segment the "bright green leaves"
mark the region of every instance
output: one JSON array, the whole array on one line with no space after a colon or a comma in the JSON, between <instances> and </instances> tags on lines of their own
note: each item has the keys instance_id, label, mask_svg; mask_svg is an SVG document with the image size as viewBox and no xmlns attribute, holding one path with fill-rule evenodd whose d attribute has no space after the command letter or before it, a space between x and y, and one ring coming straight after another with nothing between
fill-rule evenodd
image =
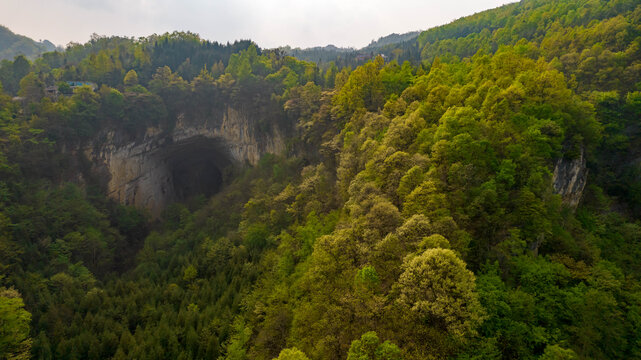
<instances>
[{"instance_id":1,"label":"bright green leaves","mask_svg":"<svg viewBox=\"0 0 641 360\"><path fill-rule=\"evenodd\" d=\"M31 338L29 338L31 314L24 309L24 304L22 299L17 291L13 289L0 288L0 358L7 359L30 359Z\"/></svg>"},{"instance_id":2,"label":"bright green leaves","mask_svg":"<svg viewBox=\"0 0 641 360\"><path fill-rule=\"evenodd\" d=\"M355 340L352 342L347 355L347 360L403 360L400 349L395 345L389 341L381 343L375 331L370 331L361 336L360 340Z\"/></svg>"},{"instance_id":3,"label":"bright green leaves","mask_svg":"<svg viewBox=\"0 0 641 360\"><path fill-rule=\"evenodd\" d=\"M298 349L294 347L295 348L284 349L281 351L278 357L273 360L309 360L309 358L303 352Z\"/></svg>"},{"instance_id":4,"label":"bright green leaves","mask_svg":"<svg viewBox=\"0 0 641 360\"><path fill-rule=\"evenodd\" d=\"M183 280L188 283L190 283L194 281L198 275L197 270L193 265L188 265L183 271Z\"/></svg>"},{"instance_id":5,"label":"bright green leaves","mask_svg":"<svg viewBox=\"0 0 641 360\"><path fill-rule=\"evenodd\" d=\"M436 182L432 180L426 180L412 191L406 198L403 209L403 214L406 216L417 214L433 215L432 214L447 212L448 204L446 194L440 191Z\"/></svg>"},{"instance_id":6,"label":"bright green leaves","mask_svg":"<svg viewBox=\"0 0 641 360\"><path fill-rule=\"evenodd\" d=\"M246 343L250 340L251 334L251 328L247 326L242 318L238 317L234 320L233 328L233 332L226 347L226 354L224 358L226 360L243 360L247 359L246 352Z\"/></svg>"},{"instance_id":7,"label":"bright green leaves","mask_svg":"<svg viewBox=\"0 0 641 360\"><path fill-rule=\"evenodd\" d=\"M397 194L400 200L404 202L405 198L418 186L422 183L424 178L424 174L422 168L418 166L414 166L406 172L400 180L397 191Z\"/></svg>"},{"instance_id":8,"label":"bright green leaves","mask_svg":"<svg viewBox=\"0 0 641 360\"><path fill-rule=\"evenodd\" d=\"M574 360L579 358L573 350L564 348L558 345L548 345L545 349L543 355L538 359L543 360Z\"/></svg>"},{"instance_id":9,"label":"bright green leaves","mask_svg":"<svg viewBox=\"0 0 641 360\"><path fill-rule=\"evenodd\" d=\"M410 85L413 79L413 69L410 63L406 61L400 67L396 61L392 61L385 66L381 71L381 80L385 89L386 97L392 94L399 95Z\"/></svg>"},{"instance_id":10,"label":"bright green leaves","mask_svg":"<svg viewBox=\"0 0 641 360\"><path fill-rule=\"evenodd\" d=\"M472 272L466 269L466 265L452 250L439 248L425 250L422 254L409 259L404 265L404 271L397 282L400 295L397 302L406 307L429 325L441 328L454 336L462 337L474 331L483 318L483 312L475 288L475 278Z\"/></svg>"},{"instance_id":11,"label":"bright green leaves","mask_svg":"<svg viewBox=\"0 0 641 360\"><path fill-rule=\"evenodd\" d=\"M354 113L360 111L376 111L384 105L385 95L385 89L382 81L380 72L385 61L379 56L376 60L359 67L351 73L347 81L336 96L333 101L334 106L333 111L338 118L348 118Z\"/></svg>"},{"instance_id":12,"label":"bright green leaves","mask_svg":"<svg viewBox=\"0 0 641 360\"><path fill-rule=\"evenodd\" d=\"M232 75L236 79L240 81L246 81L256 74L265 76L267 71L271 70L271 64L266 56L259 56L257 50L256 46L252 44L246 49L237 54L232 54L230 58L225 72Z\"/></svg>"},{"instance_id":13,"label":"bright green leaves","mask_svg":"<svg viewBox=\"0 0 641 360\"><path fill-rule=\"evenodd\" d=\"M331 65L321 73L316 66L246 42L219 47L192 34L176 33L116 46L118 39L94 39L86 48L78 45L33 65L36 70L63 60L70 65L51 71L53 81L75 78L109 84L96 93L80 88L74 96L40 101L37 116L22 119L20 105L0 96L1 174L21 175L13 159L21 159L25 172L42 167L30 165L32 153L11 152L15 144L31 144L52 133L56 140L85 140L102 124L117 124L139 134L183 114L185 119L213 119L221 117L226 106L249 105L269 115L259 126L261 132L280 122L295 126L300 138L286 145L297 156L290 162L267 157L193 215L182 205L168 208L164 226L148 237L142 250L122 234L139 232L140 222L102 214L74 190L37 192L14 183L0 183L0 203L10 205L0 218L0 254L12 259L1 271L24 265L28 276L9 280L27 287L30 299L47 298L47 309L36 315L35 356L142 358L219 358L305 359L310 358L401 359L401 350L390 342L381 342L372 329L402 347L404 358L575 358L638 358L641 299L635 286L640 227L608 212L609 198L593 185L585 203L598 203L598 211L579 209L576 216L563 210L550 185L555 160L586 155L593 175L601 173L617 192L618 201L640 198L636 164L620 176L617 168L602 170L593 150L604 132L602 150L626 154L636 135L626 129L641 115L641 94L624 92L638 81L638 45L627 19L640 19L639 10L607 22L585 20L618 7L632 10L633 0L596 2L587 14L572 10L553 24L564 31L567 23L580 27L547 36L536 22L554 15L555 6L571 7L564 2L526 3L503 7L502 14L529 6L551 10L514 21L477 14L469 27L445 26L420 36L419 43L426 61L419 67L376 59L354 70ZM7 90L16 92L19 79L8 79L5 69L11 68L24 79L22 93L36 100L42 96L39 82L25 58L0 65L0 76ZM130 280L102 278L111 268L125 269L133 267ZM580 98L573 92L596 84L608 87ZM42 133L18 124L49 125ZM542 48L519 38L541 37ZM75 302L81 305L68 323L66 317ZM575 32L583 35L576 43L568 41ZM566 81L560 70L577 76ZM585 47L576 53L558 49ZM120 267L117 258L130 259Z\"/></svg>"},{"instance_id":14,"label":"bright green leaves","mask_svg":"<svg viewBox=\"0 0 641 360\"><path fill-rule=\"evenodd\" d=\"M128 87L133 87L139 84L138 76L135 70L132 69L127 72L123 80L124 85Z\"/></svg>"},{"instance_id":15,"label":"bright green leaves","mask_svg":"<svg viewBox=\"0 0 641 360\"><path fill-rule=\"evenodd\" d=\"M368 265L364 267L358 271L355 277L355 285L360 286L364 286L369 289L373 289L377 287L380 283L380 279L378 274L373 266Z\"/></svg>"}]
</instances>

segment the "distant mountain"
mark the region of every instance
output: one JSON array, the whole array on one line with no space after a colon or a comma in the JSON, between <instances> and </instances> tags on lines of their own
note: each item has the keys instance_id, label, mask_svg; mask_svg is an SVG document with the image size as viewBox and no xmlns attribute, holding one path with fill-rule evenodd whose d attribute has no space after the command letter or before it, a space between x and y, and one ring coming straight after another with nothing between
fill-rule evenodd
<instances>
[{"instance_id":1,"label":"distant mountain","mask_svg":"<svg viewBox=\"0 0 641 360\"><path fill-rule=\"evenodd\" d=\"M37 42L25 36L16 34L4 26L0 25L0 60L8 59L11 60L18 55L24 55L29 58L34 58L45 52L52 51L56 48L54 44L47 40L41 42Z\"/></svg>"},{"instance_id":2,"label":"distant mountain","mask_svg":"<svg viewBox=\"0 0 641 360\"><path fill-rule=\"evenodd\" d=\"M323 63L327 63L331 61L336 61L338 58L347 54L354 54L358 51L354 48L340 48L333 45L329 45L322 47L320 46L302 49L300 48L292 48L289 46L279 48L287 55L292 56L301 60L315 62L320 64Z\"/></svg>"},{"instance_id":3,"label":"distant mountain","mask_svg":"<svg viewBox=\"0 0 641 360\"><path fill-rule=\"evenodd\" d=\"M375 41L374 40L367 46L362 49L374 49L389 45L397 44L415 39L422 31L407 32L409 33L399 34L395 33L382 37Z\"/></svg>"},{"instance_id":4,"label":"distant mountain","mask_svg":"<svg viewBox=\"0 0 641 360\"><path fill-rule=\"evenodd\" d=\"M286 54L297 58L301 60L316 62L320 65L333 61L344 65L360 63L372 57L382 48L396 45L402 43L415 40L422 31L407 32L409 33L399 34L395 33L382 37L377 40L372 40L370 44L360 49L350 47L348 48L337 47L333 45L322 46L302 49L300 48L292 48L288 46L280 48Z\"/></svg>"}]
</instances>

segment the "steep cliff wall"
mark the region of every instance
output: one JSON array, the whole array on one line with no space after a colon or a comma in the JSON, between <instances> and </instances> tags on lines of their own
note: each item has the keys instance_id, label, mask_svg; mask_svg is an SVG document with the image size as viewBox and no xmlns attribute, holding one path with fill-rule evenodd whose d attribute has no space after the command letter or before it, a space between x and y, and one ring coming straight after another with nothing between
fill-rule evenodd
<instances>
[{"instance_id":1,"label":"steep cliff wall","mask_svg":"<svg viewBox=\"0 0 641 360\"><path fill-rule=\"evenodd\" d=\"M173 129L148 128L144 135L134 139L125 135L122 131L112 130L104 133L85 149L85 154L92 162L94 167L93 171L103 177L108 196L124 204L148 209L154 217L158 216L164 207L173 202L201 193L212 196L222 186L225 171L232 167L242 166L246 164L256 164L262 155L268 153L281 153L285 149L283 132L274 125L267 131L261 131L257 125L257 119L240 110L228 106L220 118L198 119L189 119L180 114Z\"/></svg>"},{"instance_id":2,"label":"steep cliff wall","mask_svg":"<svg viewBox=\"0 0 641 360\"><path fill-rule=\"evenodd\" d=\"M554 191L562 196L563 203L573 208L577 207L581 199L587 180L588 169L587 171L584 149L581 149L580 156L574 159L568 159L562 158L557 161L554 171L553 180Z\"/></svg>"}]
</instances>

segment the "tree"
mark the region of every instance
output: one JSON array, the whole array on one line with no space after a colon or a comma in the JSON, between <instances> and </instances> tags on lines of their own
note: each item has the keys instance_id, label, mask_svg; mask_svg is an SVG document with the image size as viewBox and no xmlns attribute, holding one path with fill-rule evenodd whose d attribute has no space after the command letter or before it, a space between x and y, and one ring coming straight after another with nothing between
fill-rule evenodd
<instances>
[{"instance_id":1,"label":"tree","mask_svg":"<svg viewBox=\"0 0 641 360\"><path fill-rule=\"evenodd\" d=\"M111 120L121 120L124 116L124 105L125 103L123 94L117 90L112 88L107 87L103 85L100 90L101 100L101 110L104 117Z\"/></svg>"},{"instance_id":2,"label":"tree","mask_svg":"<svg viewBox=\"0 0 641 360\"><path fill-rule=\"evenodd\" d=\"M424 173L420 166L415 166L410 169L407 172L400 180L397 191L397 195L401 201L404 201L407 196L417 187L423 182L424 178Z\"/></svg>"},{"instance_id":3,"label":"tree","mask_svg":"<svg viewBox=\"0 0 641 360\"><path fill-rule=\"evenodd\" d=\"M124 124L127 129L133 132L142 130L151 125L157 126L167 120L167 110L163 101L159 96L149 93L137 93L128 93L124 100Z\"/></svg>"},{"instance_id":4,"label":"tree","mask_svg":"<svg viewBox=\"0 0 641 360\"><path fill-rule=\"evenodd\" d=\"M245 325L244 319L237 317L234 322L233 327L234 332L229 341L226 347L226 353L225 360L242 360L247 358L245 348L247 343L250 339L252 333L251 328Z\"/></svg>"},{"instance_id":5,"label":"tree","mask_svg":"<svg viewBox=\"0 0 641 360\"><path fill-rule=\"evenodd\" d=\"M124 78L123 82L126 87L131 87L135 86L139 84L138 79L138 75L135 70L132 69L127 72Z\"/></svg>"},{"instance_id":6,"label":"tree","mask_svg":"<svg viewBox=\"0 0 641 360\"><path fill-rule=\"evenodd\" d=\"M73 126L78 134L81 136L86 136L91 134L96 130L98 110L100 105L99 102L100 98L98 94L96 94L90 86L82 86L75 89L75 93L72 97L73 104L72 109L71 118Z\"/></svg>"},{"instance_id":7,"label":"tree","mask_svg":"<svg viewBox=\"0 0 641 360\"><path fill-rule=\"evenodd\" d=\"M161 68L159 67L149 83L149 89L153 92L161 97L165 103L170 113L175 115L181 110L185 110L185 99L188 94L189 84L181 77L177 73L173 73L167 65ZM206 101L211 101L211 99L206 99Z\"/></svg>"},{"instance_id":8,"label":"tree","mask_svg":"<svg viewBox=\"0 0 641 360\"><path fill-rule=\"evenodd\" d=\"M26 98L32 102L39 102L44 96L44 84L35 73L31 72L24 77L20 82L20 89L18 93L21 96Z\"/></svg>"},{"instance_id":9,"label":"tree","mask_svg":"<svg viewBox=\"0 0 641 360\"><path fill-rule=\"evenodd\" d=\"M422 254L405 261L404 270L398 281L398 288L400 292L398 302L406 307L429 325L446 330L453 335L461 337L474 331L475 327L481 322L483 310L479 302L475 287L475 278L473 273L467 269L465 264L452 250L439 248L425 250Z\"/></svg>"},{"instance_id":10,"label":"tree","mask_svg":"<svg viewBox=\"0 0 641 360\"><path fill-rule=\"evenodd\" d=\"M16 94L19 89L19 83L22 78L28 74L31 70L31 65L28 59L22 55L18 55L13 62L14 63L8 62L7 67L3 66L3 67L7 72L5 76L2 75L5 89L8 93Z\"/></svg>"},{"instance_id":11,"label":"tree","mask_svg":"<svg viewBox=\"0 0 641 360\"><path fill-rule=\"evenodd\" d=\"M548 345L545 349L544 354L538 359L543 360L573 360L579 358L574 351L570 349L566 349L558 345Z\"/></svg>"},{"instance_id":12,"label":"tree","mask_svg":"<svg viewBox=\"0 0 641 360\"><path fill-rule=\"evenodd\" d=\"M168 66L161 67L163 68L158 68L149 83L149 89L153 92L159 94L164 91L173 86L178 86L182 92L187 88L187 82L182 79L178 74L172 72Z\"/></svg>"},{"instance_id":13,"label":"tree","mask_svg":"<svg viewBox=\"0 0 641 360\"><path fill-rule=\"evenodd\" d=\"M58 83L58 91L62 94L66 95L70 95L73 94L73 90L71 86L66 82L62 81Z\"/></svg>"},{"instance_id":14,"label":"tree","mask_svg":"<svg viewBox=\"0 0 641 360\"><path fill-rule=\"evenodd\" d=\"M30 70L31 69L31 65L29 61L25 56L21 55L20 55L15 58L12 68L14 74L16 77L16 79L20 79L26 75Z\"/></svg>"},{"instance_id":15,"label":"tree","mask_svg":"<svg viewBox=\"0 0 641 360\"><path fill-rule=\"evenodd\" d=\"M31 314L25 310L23 301L19 293L15 289L0 288L0 359L29 359L30 356L31 340L29 336L29 324L31 320Z\"/></svg>"},{"instance_id":16,"label":"tree","mask_svg":"<svg viewBox=\"0 0 641 360\"><path fill-rule=\"evenodd\" d=\"M183 274L183 280L184 280L189 283L193 281L197 276L197 269L192 265L190 265L184 269Z\"/></svg>"},{"instance_id":17,"label":"tree","mask_svg":"<svg viewBox=\"0 0 641 360\"><path fill-rule=\"evenodd\" d=\"M375 111L384 105L384 87L381 78L380 71L385 61L379 56L373 61L359 67L351 73L345 84L334 98L334 107L333 112L340 117L347 117L359 110L364 110Z\"/></svg>"},{"instance_id":18,"label":"tree","mask_svg":"<svg viewBox=\"0 0 641 360\"><path fill-rule=\"evenodd\" d=\"M284 349L280 352L279 357L274 359L276 360L309 360L309 358L301 351L295 347L294 348Z\"/></svg>"},{"instance_id":19,"label":"tree","mask_svg":"<svg viewBox=\"0 0 641 360\"><path fill-rule=\"evenodd\" d=\"M355 340L352 342L348 352L347 360L402 360L401 350L394 344L388 341L381 343L375 331L370 331L361 336L360 340Z\"/></svg>"}]
</instances>

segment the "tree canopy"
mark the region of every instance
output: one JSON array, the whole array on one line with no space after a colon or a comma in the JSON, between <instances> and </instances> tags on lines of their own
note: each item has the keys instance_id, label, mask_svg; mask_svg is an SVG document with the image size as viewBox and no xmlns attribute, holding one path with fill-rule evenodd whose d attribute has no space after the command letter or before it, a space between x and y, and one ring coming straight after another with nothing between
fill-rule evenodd
<instances>
[{"instance_id":1,"label":"tree canopy","mask_svg":"<svg viewBox=\"0 0 641 360\"><path fill-rule=\"evenodd\" d=\"M526 0L464 18L398 42L382 41L368 60L345 57L331 64L307 62L244 40L226 45L207 41L192 33L177 32L137 39L95 36L89 41L31 59L21 56L0 64L0 358L129 359L510 359L641 358L641 264L641 169L639 162L641 99L641 5L631 0ZM179 121L221 121L229 111L244 110L262 136L270 137L277 128L287 139L285 154L266 154L256 164L225 175L224 186L210 198L199 196L168 206L159 219L151 219L145 211L113 202L105 193L104 179L85 155L86 149L116 133L125 144L140 142L151 131L170 133ZM570 191L578 199L571 203L564 192Z\"/></svg>"}]
</instances>

